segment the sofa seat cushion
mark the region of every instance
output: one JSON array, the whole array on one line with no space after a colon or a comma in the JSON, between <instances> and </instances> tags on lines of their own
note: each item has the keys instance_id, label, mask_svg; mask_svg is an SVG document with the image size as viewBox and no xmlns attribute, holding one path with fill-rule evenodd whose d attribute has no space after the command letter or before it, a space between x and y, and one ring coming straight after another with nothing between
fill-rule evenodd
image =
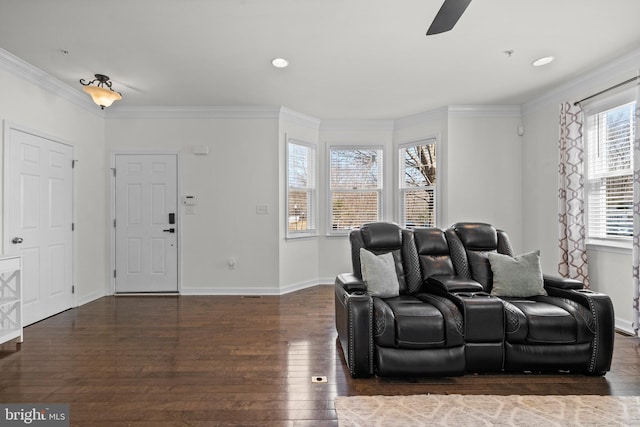
<instances>
[{"instance_id":1,"label":"sofa seat cushion","mask_svg":"<svg viewBox=\"0 0 640 427\"><path fill-rule=\"evenodd\" d=\"M434 306L409 295L401 295L397 297L384 299L374 297L374 320L375 324L374 337L377 344L384 347L390 347L412 349L443 348L445 344L445 323L442 313Z\"/></svg>"},{"instance_id":2,"label":"sofa seat cushion","mask_svg":"<svg viewBox=\"0 0 640 427\"><path fill-rule=\"evenodd\" d=\"M507 341L514 343L545 344L571 344L579 342L578 335L578 325L576 320L569 312L562 308L547 302L515 298L504 298L508 303L506 307Z\"/></svg>"}]
</instances>

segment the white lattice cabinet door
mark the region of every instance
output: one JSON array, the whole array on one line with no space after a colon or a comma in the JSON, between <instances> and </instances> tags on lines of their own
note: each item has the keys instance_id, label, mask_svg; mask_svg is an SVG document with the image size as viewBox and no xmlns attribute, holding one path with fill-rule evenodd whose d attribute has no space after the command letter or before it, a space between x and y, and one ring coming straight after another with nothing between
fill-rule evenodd
<instances>
[{"instance_id":1,"label":"white lattice cabinet door","mask_svg":"<svg viewBox=\"0 0 640 427\"><path fill-rule=\"evenodd\" d=\"M4 256L0 255L0 344L11 340L17 338L20 344L23 340L22 313L22 285L21 281L22 267L22 260L20 256Z\"/></svg>"}]
</instances>

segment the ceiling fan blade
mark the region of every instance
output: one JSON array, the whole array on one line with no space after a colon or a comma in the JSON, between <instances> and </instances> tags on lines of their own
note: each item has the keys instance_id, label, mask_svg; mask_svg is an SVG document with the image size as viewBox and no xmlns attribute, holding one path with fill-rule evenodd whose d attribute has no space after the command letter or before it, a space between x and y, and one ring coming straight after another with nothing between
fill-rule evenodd
<instances>
[{"instance_id":1,"label":"ceiling fan blade","mask_svg":"<svg viewBox=\"0 0 640 427\"><path fill-rule=\"evenodd\" d=\"M446 32L452 29L465 11L471 0L445 0L443 4L434 19L426 34L427 35L431 35Z\"/></svg>"}]
</instances>

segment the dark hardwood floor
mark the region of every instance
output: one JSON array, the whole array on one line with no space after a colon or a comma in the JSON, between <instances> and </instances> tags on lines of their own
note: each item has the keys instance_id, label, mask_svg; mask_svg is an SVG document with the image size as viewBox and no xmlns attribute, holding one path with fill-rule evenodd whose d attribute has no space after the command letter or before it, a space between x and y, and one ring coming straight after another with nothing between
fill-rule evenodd
<instances>
[{"instance_id":1,"label":"dark hardwood floor","mask_svg":"<svg viewBox=\"0 0 640 427\"><path fill-rule=\"evenodd\" d=\"M333 400L338 395L453 393L468 394L573 394L640 395L640 339L617 335L612 370L604 377L562 374L554 375L469 375L462 377L409 380L389 379L351 379L342 360L334 326L333 286L319 286L279 297L193 296L171 297L106 297L25 328L25 342L17 350L14 341L0 346L0 403L70 403L71 426L337 426ZM327 376L328 383L312 383L311 376Z\"/></svg>"}]
</instances>

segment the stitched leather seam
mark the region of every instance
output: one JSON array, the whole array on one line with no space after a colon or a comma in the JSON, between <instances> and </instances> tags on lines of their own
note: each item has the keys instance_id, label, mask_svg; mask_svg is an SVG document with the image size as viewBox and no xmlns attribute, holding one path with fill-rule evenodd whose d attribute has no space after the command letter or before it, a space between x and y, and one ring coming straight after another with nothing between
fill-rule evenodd
<instances>
[{"instance_id":1,"label":"stitched leather seam","mask_svg":"<svg viewBox=\"0 0 640 427\"><path fill-rule=\"evenodd\" d=\"M596 310L595 305L592 298L586 297L594 320L596 319L594 327L595 329L594 337L592 347L592 355L589 367L588 372L593 373L595 369L596 361L598 353L599 332L599 328L597 320L597 314Z\"/></svg>"},{"instance_id":2,"label":"stitched leather seam","mask_svg":"<svg viewBox=\"0 0 640 427\"><path fill-rule=\"evenodd\" d=\"M354 333L352 309L352 303L351 299L346 296L345 297L347 300L347 310L349 321L349 347L348 351L349 355L349 369L352 376L355 376L355 370L354 363L355 365L354 350Z\"/></svg>"},{"instance_id":3,"label":"stitched leather seam","mask_svg":"<svg viewBox=\"0 0 640 427\"><path fill-rule=\"evenodd\" d=\"M369 354L369 374L373 374L374 357L373 332L373 300L371 297L369 300L369 320L368 324Z\"/></svg>"}]
</instances>

